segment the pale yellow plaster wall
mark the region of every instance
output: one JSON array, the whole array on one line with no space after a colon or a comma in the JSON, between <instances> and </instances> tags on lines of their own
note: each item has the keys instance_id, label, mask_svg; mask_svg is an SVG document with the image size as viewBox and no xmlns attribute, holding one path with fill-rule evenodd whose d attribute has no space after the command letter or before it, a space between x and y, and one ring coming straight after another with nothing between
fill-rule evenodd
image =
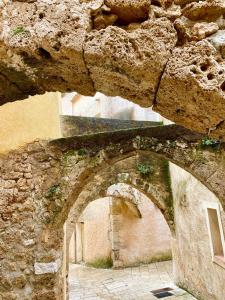
<instances>
[{"instance_id":1,"label":"pale yellow plaster wall","mask_svg":"<svg viewBox=\"0 0 225 300\"><path fill-rule=\"evenodd\" d=\"M122 212L122 222L120 230L121 245L120 256L124 266L128 266L137 265L141 263L147 263L159 260L168 260L172 258L171 247L171 233L168 225L163 215L160 211L149 198L142 194L138 201L138 207L143 218L138 218L133 215L123 207Z\"/></svg>"},{"instance_id":2,"label":"pale yellow plaster wall","mask_svg":"<svg viewBox=\"0 0 225 300\"><path fill-rule=\"evenodd\" d=\"M84 235L83 239L84 247L83 251L85 263L93 263L99 259L106 259L111 257L111 249L110 228L110 224L109 213L110 215L109 206L109 198L98 199L93 201L87 206L79 220L80 222L84 222Z\"/></svg>"},{"instance_id":3,"label":"pale yellow plaster wall","mask_svg":"<svg viewBox=\"0 0 225 300\"><path fill-rule=\"evenodd\" d=\"M211 253L209 231L208 233L205 205L209 206L220 203L219 199L210 191L189 173L175 165L171 163L170 167L174 200L176 235L173 241L174 275L175 283L192 293L197 299L210 300L225 300L225 268L213 262ZM223 230L225 233L225 213L221 207L220 215L222 220Z\"/></svg>"},{"instance_id":4,"label":"pale yellow plaster wall","mask_svg":"<svg viewBox=\"0 0 225 300\"><path fill-rule=\"evenodd\" d=\"M139 218L132 213L125 205L121 207L121 222L119 230L120 248L120 258L123 262L123 266L128 266L137 265L141 263L148 263L157 260L167 260L171 258L171 235L170 230L160 210L145 196L142 194L138 200L138 206L143 218ZM87 263L95 262L98 258L105 259L111 256L112 243L110 219L109 200L111 198L104 198L93 201L87 206L79 220L80 222L84 222L84 246L83 244L84 261ZM80 262L80 250L81 252L80 241L77 244L77 261ZM78 230L77 235L79 241L80 232Z\"/></svg>"},{"instance_id":5,"label":"pale yellow plaster wall","mask_svg":"<svg viewBox=\"0 0 225 300\"><path fill-rule=\"evenodd\" d=\"M52 139L61 137L60 123L59 114L60 114L59 107L59 101L61 97L61 93L47 93L43 95L34 96L24 100L6 104L0 107L0 120L1 124L0 129L0 153L4 153L18 148L37 139Z\"/></svg>"}]
</instances>

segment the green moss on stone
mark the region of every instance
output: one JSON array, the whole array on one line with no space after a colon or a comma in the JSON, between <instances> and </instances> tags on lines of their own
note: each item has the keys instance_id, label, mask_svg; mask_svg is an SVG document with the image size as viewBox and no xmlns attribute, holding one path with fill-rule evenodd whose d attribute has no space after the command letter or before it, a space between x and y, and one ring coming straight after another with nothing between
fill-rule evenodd
<instances>
[{"instance_id":1,"label":"green moss on stone","mask_svg":"<svg viewBox=\"0 0 225 300\"><path fill-rule=\"evenodd\" d=\"M129 267L133 267L138 266L142 264L149 264L159 262L168 261L172 260L172 251L168 250L168 251L163 252L156 254L158 255L146 257L145 259L140 260L135 263L131 265L129 265Z\"/></svg>"},{"instance_id":2,"label":"green moss on stone","mask_svg":"<svg viewBox=\"0 0 225 300\"><path fill-rule=\"evenodd\" d=\"M202 150L198 147L197 151L195 155L195 160L199 162L200 163L204 164L207 160L206 159L203 155L203 154Z\"/></svg>"},{"instance_id":3,"label":"green moss on stone","mask_svg":"<svg viewBox=\"0 0 225 300\"><path fill-rule=\"evenodd\" d=\"M168 261L172 260L172 254L169 250L168 252L156 255L149 260L148 263L153 263L157 262Z\"/></svg>"},{"instance_id":4,"label":"green moss on stone","mask_svg":"<svg viewBox=\"0 0 225 300\"><path fill-rule=\"evenodd\" d=\"M87 155L88 153L86 149L84 148L82 148L78 150L74 150L72 149L66 152L63 157L63 162L64 166L67 166L71 164L74 160L75 158L78 161L80 161L84 159Z\"/></svg>"}]
</instances>

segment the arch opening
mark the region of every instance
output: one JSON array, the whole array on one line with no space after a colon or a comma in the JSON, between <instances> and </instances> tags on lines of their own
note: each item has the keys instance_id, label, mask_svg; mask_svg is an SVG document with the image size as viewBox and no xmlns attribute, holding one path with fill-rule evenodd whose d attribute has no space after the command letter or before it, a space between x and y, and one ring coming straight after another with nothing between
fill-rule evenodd
<instances>
[{"instance_id":1,"label":"arch opening","mask_svg":"<svg viewBox=\"0 0 225 300\"><path fill-rule=\"evenodd\" d=\"M84 262L86 266L70 264L69 273L69 299L73 299L76 293L84 287L94 294L88 283L91 279L94 285L98 286L91 274L94 268L103 268L110 267L110 261L114 269L120 269L134 267L141 265L148 267L148 264L159 261L168 261L167 266L170 267L171 253L171 235L169 227L163 215L155 204L142 193L130 185L122 183L117 183L109 187L106 193L107 197L92 201L83 209L79 217L76 218L75 233L77 246L76 247L78 255L76 263L80 263L81 241L85 239L84 252ZM128 287L124 292L123 296L130 292ZM80 272L85 274L85 283L83 277L80 276ZM146 273L150 280L151 272ZM79 281L79 289L75 288L75 282L78 286ZM70 239L74 240L74 234L72 234ZM83 238L81 239L81 229L83 232ZM100 277L102 271L97 271ZM124 276L123 280L126 281L128 278ZM172 283L170 282L168 274L168 284ZM74 206L71 211L78 207ZM101 244L101 249L98 248ZM103 242L104 239L108 241Z\"/></svg>"}]
</instances>

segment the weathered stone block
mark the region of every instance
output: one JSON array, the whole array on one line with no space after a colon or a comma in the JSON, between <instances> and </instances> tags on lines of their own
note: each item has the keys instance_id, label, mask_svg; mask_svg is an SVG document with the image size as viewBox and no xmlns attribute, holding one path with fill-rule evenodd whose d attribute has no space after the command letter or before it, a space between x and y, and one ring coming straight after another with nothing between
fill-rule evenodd
<instances>
[{"instance_id":1,"label":"weathered stone block","mask_svg":"<svg viewBox=\"0 0 225 300\"><path fill-rule=\"evenodd\" d=\"M59 259L53 262L47 263L36 262L34 265L35 274L39 275L51 273L57 273L61 265L61 261Z\"/></svg>"}]
</instances>

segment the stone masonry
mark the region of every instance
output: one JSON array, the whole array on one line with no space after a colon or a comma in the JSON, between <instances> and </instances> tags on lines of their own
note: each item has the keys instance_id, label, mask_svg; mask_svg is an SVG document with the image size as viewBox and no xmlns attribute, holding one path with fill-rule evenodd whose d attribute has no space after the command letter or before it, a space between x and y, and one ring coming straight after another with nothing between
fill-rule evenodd
<instances>
[{"instance_id":1,"label":"stone masonry","mask_svg":"<svg viewBox=\"0 0 225 300\"><path fill-rule=\"evenodd\" d=\"M0 210L0 233L1 237L0 252L0 295L3 300L20 299L57 300L62 298L64 286L62 270L63 248L63 225L67 218L71 208L82 191L84 186L93 180L94 176L110 165L142 152L147 153L152 152L173 162L187 170L218 196L221 203L225 208L224 187L224 144L213 146L204 146L201 137L175 125L139 129L121 130L119 135L112 132L73 137L51 142L35 142L28 145L24 148L1 157L0 164L1 171L0 180L1 203Z\"/></svg>"}]
</instances>

